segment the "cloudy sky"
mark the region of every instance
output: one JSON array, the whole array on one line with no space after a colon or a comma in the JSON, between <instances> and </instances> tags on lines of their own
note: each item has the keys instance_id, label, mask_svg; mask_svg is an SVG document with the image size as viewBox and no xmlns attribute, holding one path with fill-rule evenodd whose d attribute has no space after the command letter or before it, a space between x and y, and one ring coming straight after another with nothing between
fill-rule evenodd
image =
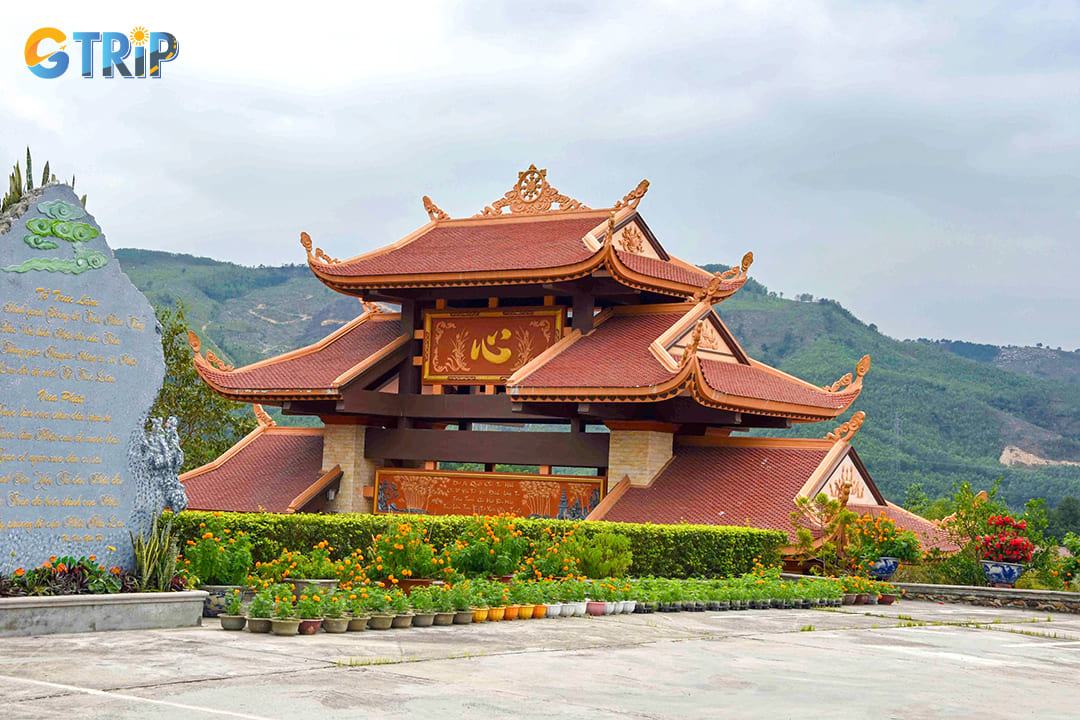
<instances>
[{"instance_id":1,"label":"cloudy sky","mask_svg":"<svg viewBox=\"0 0 1080 720\"><path fill-rule=\"evenodd\" d=\"M303 229L333 256L346 257L392 242L427 220L419 198L427 193L452 216L472 215L512 186L518 171L535 162L560 190L594 207L611 205L645 177L653 184L640 209L667 249L693 262L735 262L748 249L756 254L752 275L778 292L833 297L892 336L1080 347L1080 3L915 3L584 3L556 2L408 3L408 11L391 10L392 3L294 4L288 14L267 3L119 3L21 4L5 9L0 40L0 161L12 163L27 144L60 175L72 174L112 245L184 252L248 264L303 262L298 236ZM137 25L176 34L182 50L158 80L81 79L76 64L56 81L34 77L22 61L26 37L42 25L75 31L128 31Z\"/></svg>"}]
</instances>

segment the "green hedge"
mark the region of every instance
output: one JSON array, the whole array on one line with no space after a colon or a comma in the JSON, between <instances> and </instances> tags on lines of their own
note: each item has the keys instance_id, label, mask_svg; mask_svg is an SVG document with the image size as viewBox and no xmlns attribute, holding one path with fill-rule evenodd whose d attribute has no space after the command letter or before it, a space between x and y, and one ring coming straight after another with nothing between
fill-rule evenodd
<instances>
[{"instance_id":1,"label":"green hedge","mask_svg":"<svg viewBox=\"0 0 1080 720\"><path fill-rule=\"evenodd\" d=\"M630 537L633 560L630 571L634 576L681 577L721 577L741 574L751 569L756 558L767 564L779 562L779 548L788 542L783 532L744 527L693 525L664 525L531 519L520 519L517 524L530 539L540 539L544 528L548 527L561 534L577 526L577 533L587 535L609 530ZM354 514L310 514L220 513L224 526L251 535L255 560L266 561L277 557L282 549L305 550L326 539L340 556L356 548L366 548L374 535L386 532L393 522L420 520L429 528L429 538L438 547L450 545L473 518L462 516L417 516ZM210 512L188 511L174 516L174 529L183 541L197 539L202 532L199 526L213 516Z\"/></svg>"}]
</instances>

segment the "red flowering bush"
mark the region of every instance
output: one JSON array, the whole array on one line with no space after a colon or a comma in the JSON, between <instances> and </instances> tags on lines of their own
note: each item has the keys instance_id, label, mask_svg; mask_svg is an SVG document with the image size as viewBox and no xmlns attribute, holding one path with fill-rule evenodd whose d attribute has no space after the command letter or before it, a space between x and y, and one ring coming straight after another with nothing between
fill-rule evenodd
<instances>
[{"instance_id":1,"label":"red flowering bush","mask_svg":"<svg viewBox=\"0 0 1080 720\"><path fill-rule=\"evenodd\" d=\"M1031 563L1035 548L1033 543L1026 535L1027 525L1026 521L1017 521L1007 515L993 515L988 518L988 525L995 531L990 534L979 537L979 548L982 559L999 562L1026 563Z\"/></svg>"}]
</instances>

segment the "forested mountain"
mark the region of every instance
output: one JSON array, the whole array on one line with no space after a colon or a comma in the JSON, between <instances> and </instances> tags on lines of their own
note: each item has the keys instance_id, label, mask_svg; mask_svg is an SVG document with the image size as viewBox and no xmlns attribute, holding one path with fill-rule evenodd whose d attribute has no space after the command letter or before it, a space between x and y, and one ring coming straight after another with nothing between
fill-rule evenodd
<instances>
[{"instance_id":1,"label":"forested mountain","mask_svg":"<svg viewBox=\"0 0 1080 720\"><path fill-rule=\"evenodd\" d=\"M830 383L853 369L858 358L869 352L874 361L863 392L853 409L867 412L867 422L856 438L856 446L882 490L894 501L902 501L908 485L919 482L932 498L949 492L954 482L969 480L977 487L987 487L1000 477L1005 500L1018 506L1031 497L1046 497L1051 506L1067 495L1080 495L1080 353L1044 348L999 347L952 341L900 341L884 336L833 301L802 296L784 300L753 280L716 309L751 356L818 384ZM188 318L201 337L238 366L318 340L360 312L358 301L326 289L305 266L244 267L203 258L152 251L120 249L116 254L126 272L155 305L169 305L181 298L189 305ZM823 435L839 422L797 426L790 433L811 436ZM1034 464L1007 466L1000 461L1006 448L1014 448L1007 457Z\"/></svg>"}]
</instances>

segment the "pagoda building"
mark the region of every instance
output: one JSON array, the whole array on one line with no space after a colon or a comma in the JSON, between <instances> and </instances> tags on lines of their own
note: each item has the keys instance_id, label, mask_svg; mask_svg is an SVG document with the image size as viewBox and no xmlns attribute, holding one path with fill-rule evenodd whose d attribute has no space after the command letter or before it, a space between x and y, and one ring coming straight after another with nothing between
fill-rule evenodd
<instances>
[{"instance_id":1,"label":"pagoda building","mask_svg":"<svg viewBox=\"0 0 1080 720\"><path fill-rule=\"evenodd\" d=\"M754 256L747 252L731 270L712 274L667 252L637 209L649 186L646 180L609 208L593 209L561 193L532 165L505 195L470 218L452 218L424 196L429 222L391 245L341 261L300 235L310 269L327 287L359 299L361 314L316 344L240 368L230 367L189 333L197 373L216 393L254 405L260 426L217 460L182 475L192 508L236 511L493 514L641 522L749 525L790 531L795 497L823 492L846 499L852 510L885 514L934 543L938 538L934 525L885 501L849 442L863 420L861 412L820 440L743 436L745 431L835 420L858 398L871 361L868 355L834 384L817 386L748 357L715 309L744 285ZM264 405L279 406L284 414L318 417L322 428L277 426L263 410Z\"/></svg>"}]
</instances>

